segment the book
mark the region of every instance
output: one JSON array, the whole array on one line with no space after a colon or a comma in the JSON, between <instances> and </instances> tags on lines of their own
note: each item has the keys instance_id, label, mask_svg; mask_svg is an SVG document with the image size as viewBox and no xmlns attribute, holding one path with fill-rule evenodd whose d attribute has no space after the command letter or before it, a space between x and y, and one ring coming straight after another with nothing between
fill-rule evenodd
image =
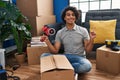
<instances>
[{"instance_id":1,"label":"book","mask_svg":"<svg viewBox=\"0 0 120 80\"><path fill-rule=\"evenodd\" d=\"M47 46L45 42L42 42L38 41L40 42L31 42L31 47L34 46Z\"/></svg>"},{"instance_id":2,"label":"book","mask_svg":"<svg viewBox=\"0 0 120 80\"><path fill-rule=\"evenodd\" d=\"M47 46L45 42L41 42L40 39L40 37L32 37L31 42L30 43L31 47L36 46Z\"/></svg>"}]
</instances>

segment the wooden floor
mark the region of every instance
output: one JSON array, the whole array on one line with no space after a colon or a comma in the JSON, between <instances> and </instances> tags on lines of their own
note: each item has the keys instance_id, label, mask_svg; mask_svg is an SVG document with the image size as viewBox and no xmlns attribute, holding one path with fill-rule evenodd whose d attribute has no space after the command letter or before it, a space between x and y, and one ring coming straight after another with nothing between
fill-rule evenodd
<instances>
[{"instance_id":1,"label":"wooden floor","mask_svg":"<svg viewBox=\"0 0 120 80\"><path fill-rule=\"evenodd\" d=\"M20 77L20 80L40 80L40 66L38 65L29 65L28 67L27 63L25 63L21 65L17 70L13 71L14 72L13 76L17 76ZM85 74L81 75L81 79L79 80L120 80L120 74L116 75L109 74L105 72L97 70L96 67L96 60L94 59L88 59L92 62L92 66L93 66L91 71ZM12 66L18 63L15 62L15 59L11 58L7 58L8 60L7 59L7 64L6 69L12 70ZM10 74L10 72L7 73ZM11 78L10 80L12 80ZM11 62L12 61L14 62Z\"/></svg>"}]
</instances>

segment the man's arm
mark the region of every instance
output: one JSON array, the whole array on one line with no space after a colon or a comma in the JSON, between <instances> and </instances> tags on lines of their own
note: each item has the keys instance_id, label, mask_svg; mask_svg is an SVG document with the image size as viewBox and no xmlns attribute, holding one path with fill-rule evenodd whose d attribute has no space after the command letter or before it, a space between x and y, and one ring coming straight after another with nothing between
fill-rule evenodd
<instances>
[{"instance_id":1,"label":"man's arm","mask_svg":"<svg viewBox=\"0 0 120 80\"><path fill-rule=\"evenodd\" d=\"M92 51L94 44L93 45L94 41L95 36L96 38L96 33L94 32L90 32L90 40L84 40L84 44L86 52L88 53Z\"/></svg>"},{"instance_id":2,"label":"man's arm","mask_svg":"<svg viewBox=\"0 0 120 80\"><path fill-rule=\"evenodd\" d=\"M53 46L48 38L48 36L44 36L46 35L43 36L40 38L44 37L44 41L47 45L50 51L51 52L57 54L61 46L60 42L58 42L56 41Z\"/></svg>"}]
</instances>

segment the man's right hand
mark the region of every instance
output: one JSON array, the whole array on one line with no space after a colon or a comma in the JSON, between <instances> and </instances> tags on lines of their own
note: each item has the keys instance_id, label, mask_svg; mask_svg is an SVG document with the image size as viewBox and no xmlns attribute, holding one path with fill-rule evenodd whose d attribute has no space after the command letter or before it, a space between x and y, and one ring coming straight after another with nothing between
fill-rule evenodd
<instances>
[{"instance_id":1,"label":"man's right hand","mask_svg":"<svg viewBox=\"0 0 120 80\"><path fill-rule=\"evenodd\" d=\"M49 40L48 37L49 36L44 35L40 37L40 41L43 42L45 42Z\"/></svg>"}]
</instances>

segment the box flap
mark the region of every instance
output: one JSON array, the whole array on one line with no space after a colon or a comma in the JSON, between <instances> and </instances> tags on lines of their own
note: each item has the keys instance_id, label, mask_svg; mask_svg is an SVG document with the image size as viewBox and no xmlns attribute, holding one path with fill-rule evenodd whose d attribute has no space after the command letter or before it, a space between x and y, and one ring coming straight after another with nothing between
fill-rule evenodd
<instances>
[{"instance_id":1,"label":"box flap","mask_svg":"<svg viewBox=\"0 0 120 80\"><path fill-rule=\"evenodd\" d=\"M64 55L51 55L53 56L42 57L41 60L41 73L44 72L49 71L55 69L73 69L73 68L67 59Z\"/></svg>"},{"instance_id":2,"label":"box flap","mask_svg":"<svg viewBox=\"0 0 120 80\"><path fill-rule=\"evenodd\" d=\"M41 60L41 73L47 71L51 70L56 68L55 64L53 60L53 56L45 56L47 57L42 57Z\"/></svg>"},{"instance_id":3,"label":"box flap","mask_svg":"<svg viewBox=\"0 0 120 80\"><path fill-rule=\"evenodd\" d=\"M54 57L53 55L56 66L57 69L73 69L72 65L70 63L66 57L67 56L61 55L54 55Z\"/></svg>"}]
</instances>

